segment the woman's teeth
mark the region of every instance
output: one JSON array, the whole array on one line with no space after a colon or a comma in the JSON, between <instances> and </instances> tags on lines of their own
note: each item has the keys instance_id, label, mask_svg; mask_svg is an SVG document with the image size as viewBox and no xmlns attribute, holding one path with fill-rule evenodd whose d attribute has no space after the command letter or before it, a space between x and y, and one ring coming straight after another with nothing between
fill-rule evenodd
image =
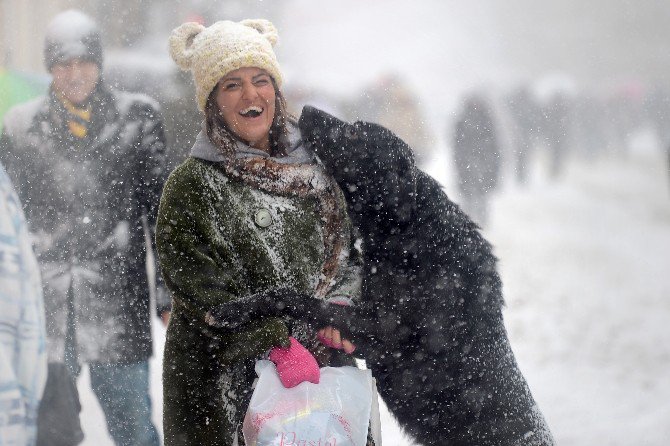
<instances>
[{"instance_id":1,"label":"woman's teeth","mask_svg":"<svg viewBox=\"0 0 670 446\"><path fill-rule=\"evenodd\" d=\"M264 110L260 107L256 106L252 106L240 111L240 114L245 117L256 117L260 115L263 111Z\"/></svg>"}]
</instances>

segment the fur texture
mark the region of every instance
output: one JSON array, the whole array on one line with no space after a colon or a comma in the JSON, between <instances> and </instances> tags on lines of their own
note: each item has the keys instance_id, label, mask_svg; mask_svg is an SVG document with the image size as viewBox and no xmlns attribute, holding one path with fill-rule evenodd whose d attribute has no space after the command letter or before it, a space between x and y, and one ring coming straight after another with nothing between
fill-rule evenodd
<instances>
[{"instance_id":1,"label":"fur texture","mask_svg":"<svg viewBox=\"0 0 670 446\"><path fill-rule=\"evenodd\" d=\"M376 124L361 122L349 124L311 107L304 107L299 123L303 139L312 147L343 190L349 206L350 217L363 238L364 268L362 304L357 313L356 333L364 327L369 337L364 351L367 362L377 380L379 392L402 427L419 442L426 445L552 445L554 441L515 361L503 323L501 282L490 244L483 238L476 225L449 199L435 180L415 167L411 149L392 132Z\"/></svg>"}]
</instances>

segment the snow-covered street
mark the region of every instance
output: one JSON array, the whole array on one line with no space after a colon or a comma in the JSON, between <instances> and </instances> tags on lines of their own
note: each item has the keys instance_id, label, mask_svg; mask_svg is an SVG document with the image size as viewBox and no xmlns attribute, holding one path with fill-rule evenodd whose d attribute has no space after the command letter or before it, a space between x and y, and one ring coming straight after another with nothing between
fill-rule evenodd
<instances>
[{"instance_id":1,"label":"snow-covered street","mask_svg":"<svg viewBox=\"0 0 670 446\"><path fill-rule=\"evenodd\" d=\"M493 226L488 235L497 247L507 296L506 324L519 361L560 445L670 445L670 334L667 328L670 317L670 190L667 161L660 153L641 149L626 158L592 165L571 166L565 181L560 184L536 184L528 191L506 190L495 203Z\"/></svg>"},{"instance_id":2,"label":"snow-covered street","mask_svg":"<svg viewBox=\"0 0 670 446\"><path fill-rule=\"evenodd\" d=\"M659 151L643 147L634 150L624 158L604 160L587 165L571 164L564 178L553 183L538 170L528 187L509 185L494 198L491 223L486 232L499 258L507 302L506 323L517 358L560 446L662 446L670 443L670 332L667 328L670 318L670 186L667 175L667 161ZM105 431L104 419L91 392L85 371L79 383L83 408L82 421L87 436L84 445L106 446L112 444ZM161 392L160 367L163 328L155 327L157 352L152 362L152 386L155 420L160 425ZM385 446L410 445L385 413L382 420ZM442 181L444 174L433 172Z\"/></svg>"},{"instance_id":3,"label":"snow-covered street","mask_svg":"<svg viewBox=\"0 0 670 446\"><path fill-rule=\"evenodd\" d=\"M560 445L662 445L670 442L670 388L667 378L670 373L670 335L666 327L670 317L670 286L668 253L670 248L670 204L665 163L654 155L609 163L598 167L582 166L571 171L567 183L559 187L545 185L526 193L507 192L496 204L495 224L490 236L497 243L508 298L507 325L520 362Z\"/></svg>"}]
</instances>

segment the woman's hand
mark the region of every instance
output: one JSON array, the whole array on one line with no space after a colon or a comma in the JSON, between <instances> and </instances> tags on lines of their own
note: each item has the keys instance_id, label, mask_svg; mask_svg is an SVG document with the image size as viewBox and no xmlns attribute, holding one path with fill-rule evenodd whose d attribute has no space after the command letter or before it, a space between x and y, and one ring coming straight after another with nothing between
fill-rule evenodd
<instances>
[{"instance_id":1,"label":"woman's hand","mask_svg":"<svg viewBox=\"0 0 670 446\"><path fill-rule=\"evenodd\" d=\"M317 337L321 343L327 346L332 348L344 350L345 353L350 354L354 352L356 348L355 345L348 340L342 338L339 330L330 326L318 330Z\"/></svg>"}]
</instances>

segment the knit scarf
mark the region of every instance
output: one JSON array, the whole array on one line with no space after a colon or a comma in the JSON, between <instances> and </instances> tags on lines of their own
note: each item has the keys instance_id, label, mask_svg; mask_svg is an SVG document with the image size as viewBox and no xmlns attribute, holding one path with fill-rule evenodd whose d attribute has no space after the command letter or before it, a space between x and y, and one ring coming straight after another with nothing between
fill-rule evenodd
<instances>
[{"instance_id":1,"label":"knit scarf","mask_svg":"<svg viewBox=\"0 0 670 446\"><path fill-rule=\"evenodd\" d=\"M87 135L89 126L91 119L91 107L90 103L84 107L80 107L66 99L62 94L57 93L57 97L63 106L65 114L65 120L69 131L75 138L84 139Z\"/></svg>"},{"instance_id":2,"label":"knit scarf","mask_svg":"<svg viewBox=\"0 0 670 446\"><path fill-rule=\"evenodd\" d=\"M220 149L224 155L223 167L226 174L241 181L246 184L272 194L304 198L309 197L316 198L317 210L324 220L324 246L325 258L319 282L316 287L314 295L318 298L324 298L335 282L341 258L346 249L347 235L345 231L346 212L340 190L333 178L326 173L322 166L316 163L282 163L273 158L257 157L236 158L234 143L227 131L214 125L210 132L212 143Z\"/></svg>"}]
</instances>

